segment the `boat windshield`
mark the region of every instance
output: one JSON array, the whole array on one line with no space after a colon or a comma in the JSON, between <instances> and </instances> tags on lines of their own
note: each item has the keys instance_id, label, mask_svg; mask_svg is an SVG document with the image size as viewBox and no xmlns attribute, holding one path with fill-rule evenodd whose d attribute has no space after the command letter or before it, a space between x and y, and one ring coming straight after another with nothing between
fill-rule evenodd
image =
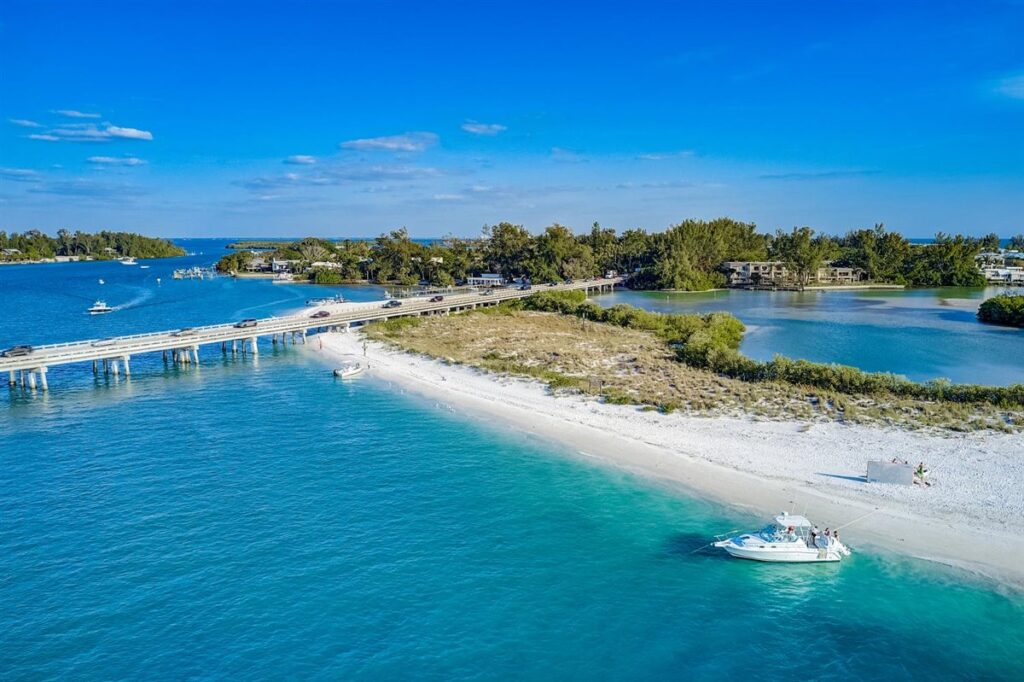
<instances>
[{"instance_id":1,"label":"boat windshield","mask_svg":"<svg viewBox=\"0 0 1024 682\"><path fill-rule=\"evenodd\" d=\"M758 535L765 541L772 541L778 538L782 533L782 529L774 525L768 525L758 532Z\"/></svg>"}]
</instances>

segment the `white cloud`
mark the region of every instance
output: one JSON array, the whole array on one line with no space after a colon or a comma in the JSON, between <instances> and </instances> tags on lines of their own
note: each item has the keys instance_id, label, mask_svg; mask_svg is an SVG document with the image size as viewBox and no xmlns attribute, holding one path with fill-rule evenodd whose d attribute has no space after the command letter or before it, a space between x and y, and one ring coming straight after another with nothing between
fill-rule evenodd
<instances>
[{"instance_id":1,"label":"white cloud","mask_svg":"<svg viewBox=\"0 0 1024 682\"><path fill-rule=\"evenodd\" d=\"M568 149L560 147L552 147L550 151L550 155L553 160L563 162L580 162L585 160L578 152Z\"/></svg>"},{"instance_id":2,"label":"white cloud","mask_svg":"<svg viewBox=\"0 0 1024 682\"><path fill-rule=\"evenodd\" d=\"M1006 78L1001 81L996 88L996 91L1001 94L1016 99L1024 99L1024 74L1012 77Z\"/></svg>"},{"instance_id":3,"label":"white cloud","mask_svg":"<svg viewBox=\"0 0 1024 682\"><path fill-rule=\"evenodd\" d=\"M0 167L0 178L18 182L39 182L41 178L40 174L36 171L30 169L14 168L6 168Z\"/></svg>"},{"instance_id":4,"label":"white cloud","mask_svg":"<svg viewBox=\"0 0 1024 682\"><path fill-rule=\"evenodd\" d=\"M152 140L153 136L151 132L134 128L122 127L106 124L102 128L93 123L83 123L75 124L69 123L40 133L29 135L30 139L50 141L93 142L108 142L114 139Z\"/></svg>"},{"instance_id":5,"label":"white cloud","mask_svg":"<svg viewBox=\"0 0 1024 682\"><path fill-rule=\"evenodd\" d=\"M284 163L290 164L307 165L315 164L317 160L314 156L308 155L291 155L284 160Z\"/></svg>"},{"instance_id":6,"label":"white cloud","mask_svg":"<svg viewBox=\"0 0 1024 682\"><path fill-rule=\"evenodd\" d=\"M351 183L377 183L393 181L411 181L440 175L442 171L431 167L400 165L371 165L367 166L351 164L337 166L317 167L307 171L286 173L282 175L258 177L239 183L247 189L265 194L272 193L279 188L313 186L330 186L347 185Z\"/></svg>"},{"instance_id":7,"label":"white cloud","mask_svg":"<svg viewBox=\"0 0 1024 682\"><path fill-rule=\"evenodd\" d=\"M436 144L439 138L434 132L410 132L399 135L357 139L340 143L340 147L344 149L370 151L415 152L421 152Z\"/></svg>"},{"instance_id":8,"label":"white cloud","mask_svg":"<svg viewBox=\"0 0 1024 682\"><path fill-rule=\"evenodd\" d=\"M40 128L43 126L35 121L24 119L9 119L9 122L14 125L25 128Z\"/></svg>"},{"instance_id":9,"label":"white cloud","mask_svg":"<svg viewBox=\"0 0 1024 682\"><path fill-rule=\"evenodd\" d=\"M434 194L433 199L439 201L460 201L465 199L464 195L456 194Z\"/></svg>"},{"instance_id":10,"label":"white cloud","mask_svg":"<svg viewBox=\"0 0 1024 682\"><path fill-rule=\"evenodd\" d=\"M476 135L487 136L494 136L507 130L506 126L499 124L486 124L470 120L461 125L461 129L466 132Z\"/></svg>"},{"instance_id":11,"label":"white cloud","mask_svg":"<svg viewBox=\"0 0 1024 682\"><path fill-rule=\"evenodd\" d=\"M656 161L674 158L683 158L692 157L695 153L691 150L680 150L682 151L654 153L646 153L637 155L637 159L641 160Z\"/></svg>"},{"instance_id":12,"label":"white cloud","mask_svg":"<svg viewBox=\"0 0 1024 682\"><path fill-rule=\"evenodd\" d=\"M88 162L99 165L122 166L138 166L147 164L145 160L135 157L121 157L99 156L92 156L87 159Z\"/></svg>"},{"instance_id":13,"label":"white cloud","mask_svg":"<svg viewBox=\"0 0 1024 682\"><path fill-rule=\"evenodd\" d=\"M153 136L151 132L132 128L113 126L107 126L105 131L109 136L114 137L130 139L148 140L152 140Z\"/></svg>"},{"instance_id":14,"label":"white cloud","mask_svg":"<svg viewBox=\"0 0 1024 682\"><path fill-rule=\"evenodd\" d=\"M51 112L71 118L82 118L91 119L100 118L100 113L93 113L64 109L62 110L55 110Z\"/></svg>"}]
</instances>

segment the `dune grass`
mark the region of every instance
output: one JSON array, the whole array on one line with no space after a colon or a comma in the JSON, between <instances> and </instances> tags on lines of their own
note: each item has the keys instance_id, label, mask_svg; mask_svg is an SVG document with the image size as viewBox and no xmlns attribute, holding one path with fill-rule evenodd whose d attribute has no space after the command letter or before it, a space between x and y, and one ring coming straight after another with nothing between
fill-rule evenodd
<instances>
[{"instance_id":1,"label":"dune grass","mask_svg":"<svg viewBox=\"0 0 1024 682\"><path fill-rule=\"evenodd\" d=\"M918 399L883 393L857 395L779 381L743 381L680 362L678 346L666 341L662 332L595 322L571 315L523 310L518 306L504 306L444 317L401 318L367 326L368 337L449 362L469 365L502 374L530 377L544 382L554 392L569 391L599 396L608 403L631 404L667 413L681 411L689 414L747 416L768 419L793 419L809 422L837 421L950 431L991 430L1016 431L1024 424L1024 410L984 403L966 403Z\"/></svg>"}]
</instances>

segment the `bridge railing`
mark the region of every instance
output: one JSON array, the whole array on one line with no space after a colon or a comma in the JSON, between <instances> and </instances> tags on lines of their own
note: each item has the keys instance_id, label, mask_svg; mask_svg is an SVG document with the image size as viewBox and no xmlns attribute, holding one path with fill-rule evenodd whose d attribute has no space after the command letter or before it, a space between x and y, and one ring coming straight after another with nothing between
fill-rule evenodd
<instances>
[{"instance_id":1,"label":"bridge railing","mask_svg":"<svg viewBox=\"0 0 1024 682\"><path fill-rule=\"evenodd\" d=\"M385 312L380 301L361 303L341 304L345 307L323 318L313 318L304 313L258 318L254 327L237 328L234 323L198 326L118 336L105 339L89 339L71 342L38 345L33 347L33 356L45 355L48 362L77 356L84 350L100 355L108 352L121 351L144 352L150 348L146 341L158 342L158 346L168 347L166 341L183 329L190 329L190 334L180 337L184 346L195 342L208 343L237 338L325 326L338 322L360 321L364 314L374 310L376 317L400 316L409 312L444 308L449 305L461 306L472 303L521 298L543 291L554 290L571 290L611 284L622 284L624 277L580 281L570 285L561 284L551 287L542 285L526 291L513 287L489 289L494 293L486 296L474 293L459 293L447 296L443 302L431 302L426 298L407 300L400 306ZM143 347L134 349L124 348L133 344ZM111 343L100 346L93 345L107 340ZM0 365L5 365L4 360L15 360L0 357ZM26 359L18 357L19 365Z\"/></svg>"}]
</instances>

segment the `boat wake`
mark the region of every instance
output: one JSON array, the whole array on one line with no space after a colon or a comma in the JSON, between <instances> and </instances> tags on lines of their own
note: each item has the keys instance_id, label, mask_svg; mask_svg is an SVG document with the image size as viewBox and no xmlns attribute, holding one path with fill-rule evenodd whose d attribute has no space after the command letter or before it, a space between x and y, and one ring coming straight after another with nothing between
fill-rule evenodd
<instances>
[{"instance_id":1,"label":"boat wake","mask_svg":"<svg viewBox=\"0 0 1024 682\"><path fill-rule=\"evenodd\" d=\"M138 295L125 303L115 306L113 309L118 311L138 307L153 297L153 291L148 289L141 289Z\"/></svg>"}]
</instances>

